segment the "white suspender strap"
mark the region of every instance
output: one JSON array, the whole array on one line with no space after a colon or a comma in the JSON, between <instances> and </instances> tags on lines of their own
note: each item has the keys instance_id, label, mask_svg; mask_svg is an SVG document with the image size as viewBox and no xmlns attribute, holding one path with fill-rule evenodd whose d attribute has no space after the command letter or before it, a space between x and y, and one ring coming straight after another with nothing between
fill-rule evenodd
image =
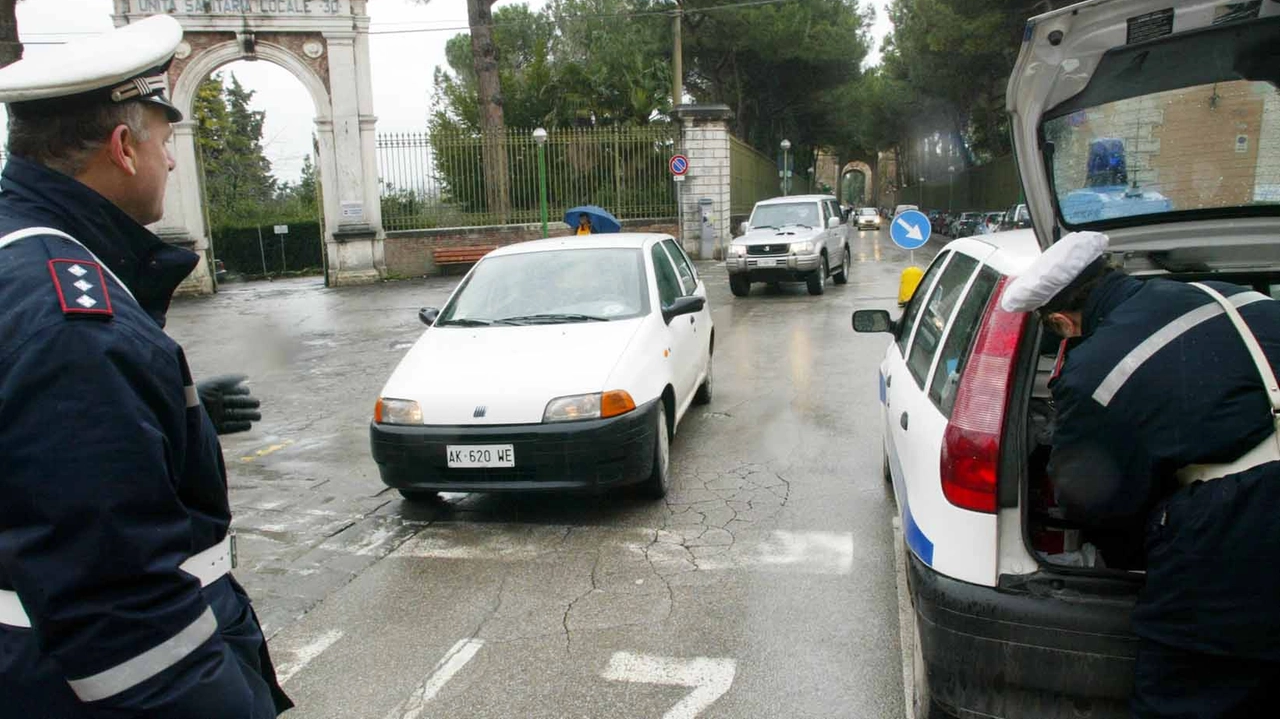
<instances>
[{"instance_id":1,"label":"white suspender strap","mask_svg":"<svg viewBox=\"0 0 1280 719\"><path fill-rule=\"evenodd\" d=\"M97 256L80 242L69 234L53 228L43 227L31 227L15 231L0 237L0 249L14 242L34 236L53 235L69 240L79 246L92 257L94 262L100 266L115 282L120 289L133 298L132 292L107 265L100 260Z\"/></svg>"},{"instance_id":2,"label":"white suspender strap","mask_svg":"<svg viewBox=\"0 0 1280 719\"><path fill-rule=\"evenodd\" d=\"M1255 336L1235 306L1222 294L1202 283L1192 282L1191 285L1203 291L1223 307L1249 352L1264 385L1272 408L1273 423L1280 432L1280 386L1267 358ZM1277 447L1280 448L1280 434L1276 434Z\"/></svg>"},{"instance_id":3,"label":"white suspender strap","mask_svg":"<svg viewBox=\"0 0 1280 719\"><path fill-rule=\"evenodd\" d=\"M235 534L230 529L222 541L190 557L180 565L180 569L198 579L203 587L208 586L230 572L235 566ZM13 627L27 628L31 626L30 620L16 592L11 590L0 590L0 625L7 625Z\"/></svg>"}]
</instances>

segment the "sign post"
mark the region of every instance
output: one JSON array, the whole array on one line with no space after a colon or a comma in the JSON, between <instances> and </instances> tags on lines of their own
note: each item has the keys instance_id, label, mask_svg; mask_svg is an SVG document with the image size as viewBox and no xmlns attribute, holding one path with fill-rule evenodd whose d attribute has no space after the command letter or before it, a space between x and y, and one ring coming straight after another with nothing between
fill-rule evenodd
<instances>
[{"instance_id":1,"label":"sign post","mask_svg":"<svg viewBox=\"0 0 1280 719\"><path fill-rule=\"evenodd\" d=\"M285 236L288 232L288 225L274 225L274 233L279 236L281 252L282 268L282 274L286 271L285 253Z\"/></svg>"},{"instance_id":2,"label":"sign post","mask_svg":"<svg viewBox=\"0 0 1280 719\"><path fill-rule=\"evenodd\" d=\"M673 180L679 182L685 180L689 169L689 160L684 154L676 154L671 157L669 161L669 169L673 176Z\"/></svg>"},{"instance_id":3,"label":"sign post","mask_svg":"<svg viewBox=\"0 0 1280 719\"><path fill-rule=\"evenodd\" d=\"M890 229L891 238L894 243L901 248L911 252L911 261L914 265L913 251L926 243L931 234L931 224L926 216L922 212L915 210L907 210L893 218Z\"/></svg>"}]
</instances>

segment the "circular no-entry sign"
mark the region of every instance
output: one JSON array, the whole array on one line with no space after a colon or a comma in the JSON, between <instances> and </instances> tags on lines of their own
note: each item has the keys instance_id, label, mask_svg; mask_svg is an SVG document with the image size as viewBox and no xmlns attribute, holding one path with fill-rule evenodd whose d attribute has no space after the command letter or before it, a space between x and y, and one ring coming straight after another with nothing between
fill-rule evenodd
<instances>
[{"instance_id":1,"label":"circular no-entry sign","mask_svg":"<svg viewBox=\"0 0 1280 719\"><path fill-rule=\"evenodd\" d=\"M671 157L669 163L669 167L672 174L676 176L682 176L686 174L689 168L689 162L687 157L681 154L678 154Z\"/></svg>"}]
</instances>

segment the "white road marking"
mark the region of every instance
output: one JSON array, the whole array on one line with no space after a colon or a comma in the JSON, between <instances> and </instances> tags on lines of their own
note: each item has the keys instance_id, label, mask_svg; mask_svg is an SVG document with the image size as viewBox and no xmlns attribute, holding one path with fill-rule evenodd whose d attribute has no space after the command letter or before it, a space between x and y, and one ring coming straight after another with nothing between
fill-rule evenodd
<instances>
[{"instance_id":1,"label":"white road marking","mask_svg":"<svg viewBox=\"0 0 1280 719\"><path fill-rule=\"evenodd\" d=\"M286 683L301 670L340 639L345 634L340 630L330 630L311 641L295 649L290 650L286 648L284 652L280 652L279 647L273 646L273 651L289 656L290 660L279 663L276 668L277 679L281 685Z\"/></svg>"},{"instance_id":2,"label":"white road marking","mask_svg":"<svg viewBox=\"0 0 1280 719\"><path fill-rule=\"evenodd\" d=\"M679 543L669 545L668 538L679 534L682 527L665 530L607 527L578 527L513 524L442 524L426 527L390 555L396 557L524 562L552 556L565 549L565 540L571 533L575 538L592 537L591 547L617 546L652 555L656 538L659 550L685 551ZM707 553L697 558L696 565L699 570L723 570L746 569L781 570L824 575L848 575L852 572L855 549L852 532L800 531L776 530L737 540L718 554Z\"/></svg>"},{"instance_id":3,"label":"white road marking","mask_svg":"<svg viewBox=\"0 0 1280 719\"><path fill-rule=\"evenodd\" d=\"M914 670L914 652L913 631L914 615L910 601L906 577L905 551L900 518L894 515L891 523L895 558L895 573L897 589L899 630L902 661L902 675L904 695L905 719L916 719L913 702Z\"/></svg>"},{"instance_id":4,"label":"white road marking","mask_svg":"<svg viewBox=\"0 0 1280 719\"><path fill-rule=\"evenodd\" d=\"M736 671L736 663L733 659L699 657L691 659L684 659L615 652L602 675L606 680L688 687L694 690L664 714L663 719L692 719L726 693L732 685Z\"/></svg>"},{"instance_id":5,"label":"white road marking","mask_svg":"<svg viewBox=\"0 0 1280 719\"><path fill-rule=\"evenodd\" d=\"M426 681L417 687L406 700L386 715L385 719L416 719L425 711L426 706L449 681L477 654L484 644L484 640L476 638L465 638L456 643L437 664L433 672Z\"/></svg>"}]
</instances>

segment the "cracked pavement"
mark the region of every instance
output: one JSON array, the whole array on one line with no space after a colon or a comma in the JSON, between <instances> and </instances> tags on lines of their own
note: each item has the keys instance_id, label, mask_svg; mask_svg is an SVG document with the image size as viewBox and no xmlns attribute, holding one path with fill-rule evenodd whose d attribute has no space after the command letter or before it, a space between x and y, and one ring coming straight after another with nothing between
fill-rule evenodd
<instances>
[{"instance_id":1,"label":"cracked pavement","mask_svg":"<svg viewBox=\"0 0 1280 719\"><path fill-rule=\"evenodd\" d=\"M626 492L603 495L444 495L438 502L409 502L382 486L369 454L367 429L374 398L396 363L421 332L417 308L441 305L460 276L327 291L316 278L230 286L215 297L176 301L167 330L184 345L196 377L245 371L265 416L252 432L223 437L240 554L236 576L250 592L297 707L287 717L400 717L408 696L422 697L421 716L516 717L661 717L690 691L682 686L607 680L603 673L617 651L677 659L732 659L737 672L728 691L697 716L900 717L903 712L889 489L883 484L875 376L888 337L853 334L848 317L855 307L892 307L905 257L883 234L860 233L851 282L811 298L801 285L755 286L750 298L732 298L722 266L699 262L716 324L715 401L690 409L672 445L671 493L656 503ZM460 639L483 643L443 685L424 693L423 684Z\"/></svg>"}]
</instances>

